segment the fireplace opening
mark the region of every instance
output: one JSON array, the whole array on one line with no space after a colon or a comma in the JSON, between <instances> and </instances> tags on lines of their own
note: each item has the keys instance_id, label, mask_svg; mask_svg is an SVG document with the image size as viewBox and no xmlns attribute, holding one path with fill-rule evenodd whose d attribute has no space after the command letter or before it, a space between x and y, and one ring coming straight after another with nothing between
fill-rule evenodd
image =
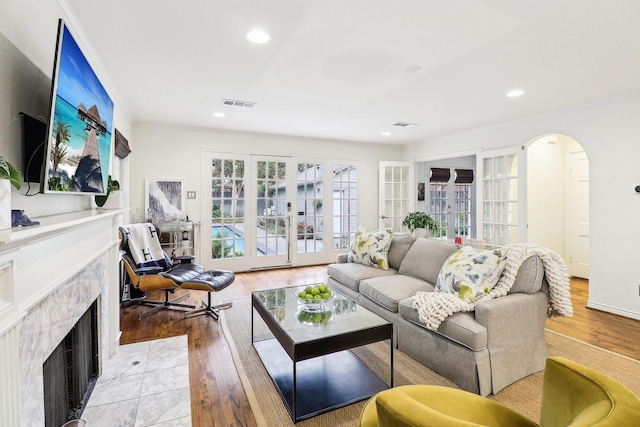
<instances>
[{"instance_id":1,"label":"fireplace opening","mask_svg":"<svg viewBox=\"0 0 640 427\"><path fill-rule=\"evenodd\" d=\"M83 315L77 323L43 364L44 383L45 427L58 427L71 420L80 418L85 405L89 398L98 376L98 313L96 300Z\"/></svg>"}]
</instances>

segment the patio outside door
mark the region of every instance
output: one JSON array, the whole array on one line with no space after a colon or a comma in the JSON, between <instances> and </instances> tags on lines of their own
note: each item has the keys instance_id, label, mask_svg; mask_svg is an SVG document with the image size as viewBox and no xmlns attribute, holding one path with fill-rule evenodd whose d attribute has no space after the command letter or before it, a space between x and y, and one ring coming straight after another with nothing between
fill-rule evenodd
<instances>
[{"instance_id":1,"label":"patio outside door","mask_svg":"<svg viewBox=\"0 0 640 427\"><path fill-rule=\"evenodd\" d=\"M281 157L259 156L252 156L252 162L254 173L254 207L255 219L252 223L255 246L252 256L252 268L264 268L291 265L291 242L292 232L291 228L292 218L291 202L288 187L289 171L296 170L290 167L291 159Z\"/></svg>"}]
</instances>

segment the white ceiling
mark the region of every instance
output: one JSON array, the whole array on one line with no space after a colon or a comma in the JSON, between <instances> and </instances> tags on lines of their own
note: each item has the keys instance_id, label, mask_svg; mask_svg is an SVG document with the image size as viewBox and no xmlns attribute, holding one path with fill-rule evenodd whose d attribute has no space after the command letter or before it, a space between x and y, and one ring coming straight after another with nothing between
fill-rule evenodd
<instances>
[{"instance_id":1,"label":"white ceiling","mask_svg":"<svg viewBox=\"0 0 640 427\"><path fill-rule=\"evenodd\" d=\"M640 1L636 0L192 0L67 0L92 48L136 121L159 122L238 130L391 144L418 141L640 91ZM272 35L271 43L259 46L245 41L244 34L257 26ZM258 103L254 108L221 106L224 98ZM505 94L516 87L527 92L520 98L507 98ZM398 121L419 124L409 128L391 126ZM213 117L213 112L225 112L226 118ZM408 67L420 67L419 72L407 72Z\"/></svg>"}]
</instances>

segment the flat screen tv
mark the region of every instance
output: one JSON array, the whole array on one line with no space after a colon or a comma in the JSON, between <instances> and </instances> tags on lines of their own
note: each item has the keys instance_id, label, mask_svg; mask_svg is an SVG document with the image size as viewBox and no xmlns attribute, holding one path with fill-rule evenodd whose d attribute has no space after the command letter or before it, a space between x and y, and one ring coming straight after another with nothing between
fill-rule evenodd
<instances>
[{"instance_id":1,"label":"flat screen tv","mask_svg":"<svg viewBox=\"0 0 640 427\"><path fill-rule=\"evenodd\" d=\"M112 156L112 135L113 103L64 22L60 19L53 74L51 112L48 125L45 176L40 189L46 193L77 194L106 194L110 160Z\"/></svg>"}]
</instances>

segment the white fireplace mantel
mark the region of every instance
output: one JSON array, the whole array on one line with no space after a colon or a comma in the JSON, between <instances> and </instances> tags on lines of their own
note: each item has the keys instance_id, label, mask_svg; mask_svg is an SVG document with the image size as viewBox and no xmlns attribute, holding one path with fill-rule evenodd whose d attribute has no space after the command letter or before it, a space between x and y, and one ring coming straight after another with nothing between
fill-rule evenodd
<instances>
[{"instance_id":1,"label":"white fireplace mantel","mask_svg":"<svg viewBox=\"0 0 640 427\"><path fill-rule=\"evenodd\" d=\"M0 253L4 252L8 249L16 245L25 245L32 241L48 237L52 234L56 234L70 228L77 227L92 222L115 216L122 213L126 212L126 209L93 209L82 211L53 215L36 218L31 219L39 222L39 225L31 226L22 226L4 230L0 230Z\"/></svg>"},{"instance_id":2,"label":"white fireplace mantel","mask_svg":"<svg viewBox=\"0 0 640 427\"><path fill-rule=\"evenodd\" d=\"M39 225L0 231L0 425L25 425L35 420L39 423L43 415L40 400L25 402L25 391L40 383L31 381L32 374L25 375L26 362L23 352L29 347L28 354L37 353L28 346L34 343L34 337L27 337L36 325L42 325L41 336L59 335L72 325L60 324L87 308L96 297L100 297L101 337L100 352L102 360L106 360L117 351L119 336L119 280L118 227L127 209L117 210L92 209L83 211L35 218ZM48 344L44 349L38 349L38 360L28 362L37 367L50 349Z\"/></svg>"},{"instance_id":3,"label":"white fireplace mantel","mask_svg":"<svg viewBox=\"0 0 640 427\"><path fill-rule=\"evenodd\" d=\"M33 219L41 224L27 227L19 227L0 231L0 335L20 319L29 308L43 298L66 278L80 269L100 253L105 251L117 243L117 229L115 225L115 218L127 210L111 210L93 209L83 211L47 216Z\"/></svg>"}]
</instances>

